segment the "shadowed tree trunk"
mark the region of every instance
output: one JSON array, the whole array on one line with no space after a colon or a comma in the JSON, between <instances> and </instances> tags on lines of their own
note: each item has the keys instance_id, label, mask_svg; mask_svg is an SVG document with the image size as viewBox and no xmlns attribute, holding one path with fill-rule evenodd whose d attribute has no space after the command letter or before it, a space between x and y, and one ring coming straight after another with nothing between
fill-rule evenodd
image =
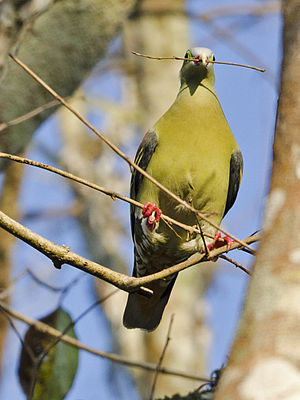
<instances>
[{"instance_id":1,"label":"shadowed tree trunk","mask_svg":"<svg viewBox=\"0 0 300 400\"><path fill-rule=\"evenodd\" d=\"M17 53L20 59L63 96L71 95L91 69L105 52L109 43L120 31L124 19L134 3L134 0L82 0L48 1L40 3L28 0L23 2L11 1L4 1L0 9L0 123L10 121L54 99L45 90L8 57L8 52ZM38 125L55 109L53 108L25 122L8 128L0 133L2 151L14 153L24 150Z\"/></svg>"}]
</instances>

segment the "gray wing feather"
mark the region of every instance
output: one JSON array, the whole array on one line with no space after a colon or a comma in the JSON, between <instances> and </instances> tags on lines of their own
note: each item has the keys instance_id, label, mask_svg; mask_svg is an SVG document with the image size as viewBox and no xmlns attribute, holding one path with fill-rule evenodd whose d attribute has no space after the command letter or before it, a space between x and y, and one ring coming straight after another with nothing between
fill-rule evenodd
<instances>
[{"instance_id":1,"label":"gray wing feather","mask_svg":"<svg viewBox=\"0 0 300 400\"><path fill-rule=\"evenodd\" d=\"M228 189L226 204L224 213L224 217L233 205L236 199L240 184L242 174L243 166L243 161L241 153L238 149L231 155L230 164L229 182Z\"/></svg>"},{"instance_id":2,"label":"gray wing feather","mask_svg":"<svg viewBox=\"0 0 300 400\"><path fill-rule=\"evenodd\" d=\"M143 139L140 144L135 157L135 163L140 166L144 170L146 170L153 154L154 154L155 150L157 146L157 135L153 130L149 130L145 135ZM136 199L138 192L144 178L142 174L135 170L132 173L130 188L130 198ZM134 206L131 206L131 229L133 235L134 229L134 219L135 221L134 212Z\"/></svg>"}]
</instances>

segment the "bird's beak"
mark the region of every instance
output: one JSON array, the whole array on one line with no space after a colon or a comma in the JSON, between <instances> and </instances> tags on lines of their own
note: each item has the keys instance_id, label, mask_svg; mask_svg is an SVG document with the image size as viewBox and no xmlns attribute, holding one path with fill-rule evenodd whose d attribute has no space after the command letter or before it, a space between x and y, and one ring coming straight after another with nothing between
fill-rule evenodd
<instances>
[{"instance_id":1,"label":"bird's beak","mask_svg":"<svg viewBox=\"0 0 300 400\"><path fill-rule=\"evenodd\" d=\"M200 65L204 65L206 68L208 64L208 57L206 55L202 54L202 55L197 56L194 58L200 61L194 61L194 64L200 66Z\"/></svg>"}]
</instances>

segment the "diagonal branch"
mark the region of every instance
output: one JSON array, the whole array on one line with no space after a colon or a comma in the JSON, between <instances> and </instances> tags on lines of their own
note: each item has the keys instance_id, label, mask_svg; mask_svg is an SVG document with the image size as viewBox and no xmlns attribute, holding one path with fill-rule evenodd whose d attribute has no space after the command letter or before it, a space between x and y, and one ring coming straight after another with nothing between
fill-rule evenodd
<instances>
[{"instance_id":1,"label":"diagonal branch","mask_svg":"<svg viewBox=\"0 0 300 400\"><path fill-rule=\"evenodd\" d=\"M52 100L52 101L36 108L31 111L27 113L8 122L4 122L0 124L0 132L6 129L10 126L16 125L29 119L39 114L48 109L56 106L60 104L57 100Z\"/></svg>"},{"instance_id":2,"label":"diagonal branch","mask_svg":"<svg viewBox=\"0 0 300 400\"><path fill-rule=\"evenodd\" d=\"M26 158L6 153L0 152L0 158L8 159L16 162L29 165L43 169L54 173L84 185L105 194L109 196L114 200L117 198L128 203L138 207L143 208L144 204L115 192L88 181L75 175L52 166L45 164ZM162 219L170 223L178 226L189 232L199 233L199 229L182 223L174 219L162 214ZM211 235L208 236L212 237Z\"/></svg>"},{"instance_id":3,"label":"diagonal branch","mask_svg":"<svg viewBox=\"0 0 300 400\"><path fill-rule=\"evenodd\" d=\"M82 257L75 253L71 252L69 248L65 246L60 246L48 240L27 228L0 211L0 226L4 229L25 242L42 253L51 260L56 268L61 268L62 264L68 264L105 281L127 292L139 291L144 295L150 297L153 291L143 286L150 283L150 282L165 278L173 273L181 271L204 260L207 261L216 257L227 251L227 244L210 252L210 259L203 253L195 253L185 261L153 274L138 278L130 277L126 275L112 270L106 267ZM260 235L254 235L244 240L249 244L260 240ZM241 247L239 243L235 242L231 244L230 251Z\"/></svg>"},{"instance_id":4,"label":"diagonal branch","mask_svg":"<svg viewBox=\"0 0 300 400\"><path fill-rule=\"evenodd\" d=\"M0 301L0 308L4 310L10 316L26 323L27 325L32 326L39 331L48 334L65 342L79 349L86 351L90 353L130 367L141 368L146 370L155 372L157 369L157 365L150 363L134 361L130 360L123 356L117 354L104 352L105 351L98 350L86 345L75 339L67 335L62 335L62 332L42 322L28 317L12 309L4 302ZM159 370L160 373L171 375L183 378L199 381L206 381L209 379L202 377L198 376L194 374L185 373L172 368L162 368L162 366Z\"/></svg>"},{"instance_id":5,"label":"diagonal branch","mask_svg":"<svg viewBox=\"0 0 300 400\"><path fill-rule=\"evenodd\" d=\"M62 97L58 94L37 75L26 65L14 55L10 54L10 57L30 75L34 79L50 93L54 97L71 112L84 124L103 141L117 154L124 160L128 163L129 166L135 169L148 179L154 184L161 190L176 201L184 206L191 211L195 213L202 219L221 232L230 237L241 245L247 248L252 252L254 252L253 249L244 242L239 239L233 235L227 232L216 224L211 221L202 213L196 209L169 190L154 178L145 171L139 166L133 162L115 145L111 142L99 131L91 124L78 112Z\"/></svg>"},{"instance_id":6,"label":"diagonal branch","mask_svg":"<svg viewBox=\"0 0 300 400\"><path fill-rule=\"evenodd\" d=\"M246 274L251 276L252 275L251 271L250 271L245 267L241 264L234 260L223 254L219 256L221 257L219 258L221 258L229 262L234 265L238 268L245 272Z\"/></svg>"}]
</instances>

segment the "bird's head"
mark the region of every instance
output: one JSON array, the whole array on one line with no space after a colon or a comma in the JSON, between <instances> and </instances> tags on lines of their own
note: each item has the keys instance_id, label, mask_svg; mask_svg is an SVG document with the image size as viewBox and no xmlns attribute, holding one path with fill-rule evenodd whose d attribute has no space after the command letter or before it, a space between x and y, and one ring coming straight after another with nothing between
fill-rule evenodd
<instances>
[{"instance_id":1,"label":"bird's head","mask_svg":"<svg viewBox=\"0 0 300 400\"><path fill-rule=\"evenodd\" d=\"M209 63L209 61L214 61L215 57L213 53L210 49L202 47L193 47L195 48L188 49L185 55L185 58L190 58L192 61L185 60L180 71L180 75L181 85L186 84L190 87L191 86L198 86L203 80L207 80L207 83L213 86L214 84L214 76L213 63ZM196 59L197 61L192 60Z\"/></svg>"}]
</instances>

